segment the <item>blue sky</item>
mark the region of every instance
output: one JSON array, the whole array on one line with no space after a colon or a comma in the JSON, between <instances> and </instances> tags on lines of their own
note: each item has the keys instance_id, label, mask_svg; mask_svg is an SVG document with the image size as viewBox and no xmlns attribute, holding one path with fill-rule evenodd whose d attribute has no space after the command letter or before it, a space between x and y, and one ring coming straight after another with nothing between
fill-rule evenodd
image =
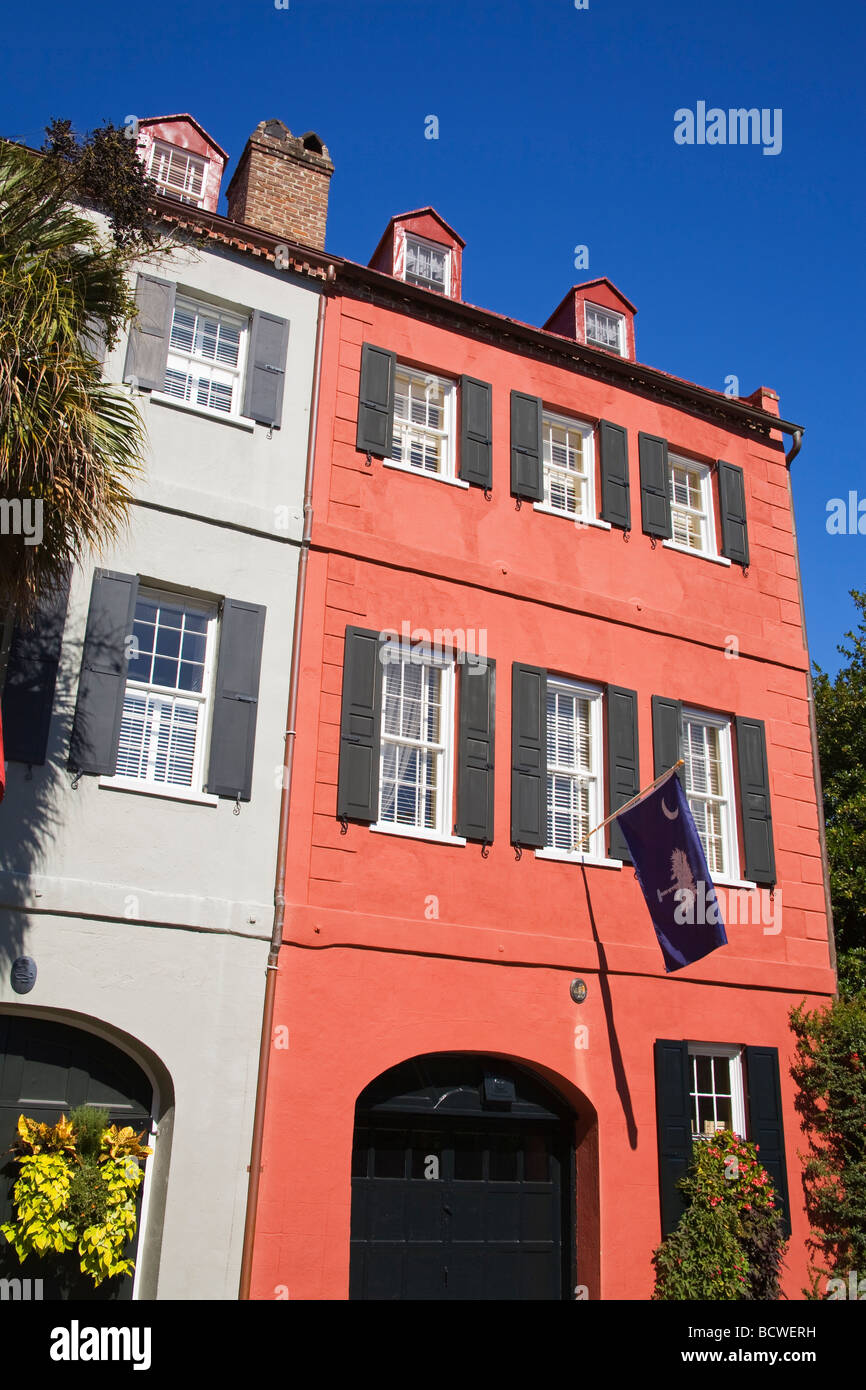
<instances>
[{"instance_id":1,"label":"blue sky","mask_svg":"<svg viewBox=\"0 0 866 1390\"><path fill-rule=\"evenodd\" d=\"M230 172L257 121L276 115L296 133L316 129L334 158L327 248L366 263L391 213L430 203L465 237L464 294L469 301L541 325L573 281L607 274L637 306L638 359L719 390L736 374L742 395L765 383L780 392L782 415L806 426L804 446L792 469L811 653L826 669L837 669L836 644L856 620L849 589L866 589L866 535L828 535L827 502L834 497L866 499L862 453L864 229L862 64L866 46L866 8L855 0L824 7L809 0L738 0L703 8L690 0L592 0L580 11L571 0L292 0L281 10L270 0L220 0L155 8L87 0L72 4L17 6L7 15L0 95L0 133L37 144L51 116L69 117L80 131L127 117L190 111L231 155ZM765 156L760 146L675 144L674 111L702 100L709 106L782 109L782 151ZM589 247L589 270L574 271L574 247ZM425 140L425 117L439 119L439 140Z\"/></svg>"}]
</instances>

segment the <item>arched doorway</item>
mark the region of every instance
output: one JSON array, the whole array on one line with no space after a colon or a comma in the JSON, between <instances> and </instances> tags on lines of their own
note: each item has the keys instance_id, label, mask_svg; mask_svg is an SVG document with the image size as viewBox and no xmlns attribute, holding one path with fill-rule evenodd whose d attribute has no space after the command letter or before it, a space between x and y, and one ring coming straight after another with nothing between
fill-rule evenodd
<instances>
[{"instance_id":1,"label":"arched doorway","mask_svg":"<svg viewBox=\"0 0 866 1390\"><path fill-rule=\"evenodd\" d=\"M361 1093L356 1108L352 1169L350 1298L384 1300L559 1300L571 1297L574 1253L574 1115L550 1087L525 1069L492 1056L437 1054L410 1060L382 1075Z\"/></svg>"},{"instance_id":2,"label":"arched doorway","mask_svg":"<svg viewBox=\"0 0 866 1390\"><path fill-rule=\"evenodd\" d=\"M14 1214L12 1194L18 1171L8 1152L15 1139L19 1114L52 1124L79 1104L91 1104L108 1110L110 1123L132 1126L136 1132L150 1131L154 1090L143 1070L129 1055L95 1033L24 1013L0 1013L0 1225ZM34 1280L40 1280L43 1300L72 1299L125 1300L132 1298L133 1276L112 1278L96 1289L89 1277L80 1275L73 1257L66 1256L62 1272L50 1260L31 1258L22 1265L4 1237L0 1237L0 1280L29 1279L31 1296ZM131 1255L135 1260L139 1228Z\"/></svg>"}]
</instances>

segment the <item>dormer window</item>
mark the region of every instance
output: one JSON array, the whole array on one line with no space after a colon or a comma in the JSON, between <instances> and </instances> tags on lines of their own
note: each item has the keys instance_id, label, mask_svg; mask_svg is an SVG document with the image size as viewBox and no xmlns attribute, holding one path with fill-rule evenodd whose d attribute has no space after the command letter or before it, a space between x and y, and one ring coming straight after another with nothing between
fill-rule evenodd
<instances>
[{"instance_id":1,"label":"dormer window","mask_svg":"<svg viewBox=\"0 0 866 1390\"><path fill-rule=\"evenodd\" d=\"M148 173L156 183L160 194L178 199L182 202L197 206L201 206L206 161L183 149L156 140L152 147Z\"/></svg>"},{"instance_id":2,"label":"dormer window","mask_svg":"<svg viewBox=\"0 0 866 1390\"><path fill-rule=\"evenodd\" d=\"M445 295L450 294L450 251L445 247L439 246L411 235L406 235L406 246L405 280L409 283L432 290Z\"/></svg>"},{"instance_id":3,"label":"dormer window","mask_svg":"<svg viewBox=\"0 0 866 1390\"><path fill-rule=\"evenodd\" d=\"M623 315L586 302L585 306L585 338L587 345L611 351L621 356L625 356L625 320Z\"/></svg>"}]
</instances>

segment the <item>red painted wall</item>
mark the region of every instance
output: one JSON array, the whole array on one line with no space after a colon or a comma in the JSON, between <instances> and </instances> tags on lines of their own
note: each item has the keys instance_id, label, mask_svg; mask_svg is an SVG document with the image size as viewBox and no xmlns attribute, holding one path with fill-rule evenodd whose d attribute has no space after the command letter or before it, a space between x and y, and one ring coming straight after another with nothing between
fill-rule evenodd
<instances>
[{"instance_id":1,"label":"red painted wall","mask_svg":"<svg viewBox=\"0 0 866 1390\"><path fill-rule=\"evenodd\" d=\"M780 1058L793 1229L786 1292L796 1299L805 1283L804 1225L786 1013L803 996L815 1002L832 993L807 700L808 657L803 645L788 483L781 441L745 438L676 408L548 362L362 301L336 296L327 311L286 889L288 904L275 1021L289 1030L289 1047L272 1052L253 1287L254 1297L345 1298L348 1288L351 1139L355 1099L371 1080L401 1060L432 1051L483 1051L523 1061L558 1086L578 1116L578 1278L596 1298L647 1298L653 1285L650 1256L660 1237L653 1042L660 1037L777 1047ZM665 694L714 711L758 717L766 722L781 919L778 935L748 924L728 927L729 946L668 978L633 871L547 861L510 847L511 662L517 660L595 682L620 684L638 690L641 784L652 779L651 695ZM374 833L353 823L344 836L335 815L344 632L348 624L399 631L404 620L414 629L485 629L488 655L497 661L496 836L490 851ZM493 384L494 485L490 496L367 462L354 448L362 342L396 350L398 358L455 378L464 372ZM633 528L629 536L536 512L510 497L509 394L512 388L540 396L551 409L628 426ZM640 529L637 431L663 435L676 451L737 464L745 470L751 559L748 573L653 545ZM588 1000L576 1007L567 989L575 973L588 980ZM577 1024L589 1026L589 1047L575 1049ZM734 636L740 656L725 657Z\"/></svg>"}]
</instances>

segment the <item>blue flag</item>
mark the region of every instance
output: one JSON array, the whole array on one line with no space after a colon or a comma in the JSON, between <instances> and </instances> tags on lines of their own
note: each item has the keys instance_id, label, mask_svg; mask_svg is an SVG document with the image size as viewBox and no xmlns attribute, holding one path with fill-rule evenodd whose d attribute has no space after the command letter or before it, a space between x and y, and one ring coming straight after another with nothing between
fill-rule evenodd
<instances>
[{"instance_id":1,"label":"blue flag","mask_svg":"<svg viewBox=\"0 0 866 1390\"><path fill-rule=\"evenodd\" d=\"M632 856L635 872L646 900L664 958L666 972L671 973L700 959L727 942L727 936L699 834L679 778L674 775L617 817Z\"/></svg>"}]
</instances>

